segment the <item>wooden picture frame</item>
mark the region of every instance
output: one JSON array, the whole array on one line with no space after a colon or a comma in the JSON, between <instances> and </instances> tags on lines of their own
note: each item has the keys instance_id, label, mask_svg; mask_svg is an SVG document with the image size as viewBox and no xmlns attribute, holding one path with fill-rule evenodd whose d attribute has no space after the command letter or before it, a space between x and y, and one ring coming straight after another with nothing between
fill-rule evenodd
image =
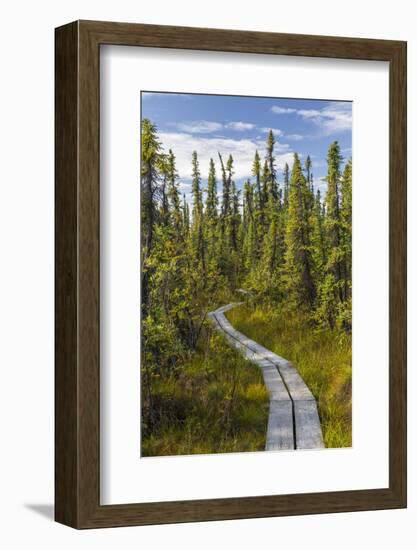
<instances>
[{"instance_id":1,"label":"wooden picture frame","mask_svg":"<svg viewBox=\"0 0 417 550\"><path fill-rule=\"evenodd\" d=\"M55 517L57 521L75 528L91 528L249 518L399 508L406 507L406 138L406 42L330 37L87 21L77 21L56 29L56 278L55 463ZM314 57L384 61L389 62L389 129L389 361L389 488L317 493L115 505L100 505L99 490L100 401L99 308L99 66L100 46L105 44Z\"/></svg>"}]
</instances>

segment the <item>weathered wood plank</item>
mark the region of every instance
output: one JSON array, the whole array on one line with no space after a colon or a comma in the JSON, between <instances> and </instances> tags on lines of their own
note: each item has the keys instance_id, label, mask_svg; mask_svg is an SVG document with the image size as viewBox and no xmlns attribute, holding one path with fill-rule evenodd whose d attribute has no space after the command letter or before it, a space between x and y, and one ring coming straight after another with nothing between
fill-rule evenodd
<instances>
[{"instance_id":1,"label":"weathered wood plank","mask_svg":"<svg viewBox=\"0 0 417 550\"><path fill-rule=\"evenodd\" d=\"M324 448L324 444L316 402L311 400L306 401L293 401L295 423L296 425L296 449L307 449Z\"/></svg>"},{"instance_id":2,"label":"weathered wood plank","mask_svg":"<svg viewBox=\"0 0 417 550\"><path fill-rule=\"evenodd\" d=\"M270 395L270 399L273 399L279 401L285 401L290 402L291 400L290 396L276 368L270 365L268 361L257 358L256 363L262 370L264 382L267 388Z\"/></svg>"},{"instance_id":3,"label":"weathered wood plank","mask_svg":"<svg viewBox=\"0 0 417 550\"><path fill-rule=\"evenodd\" d=\"M298 372L293 365L290 364L286 366L279 366L278 368L281 376L286 385L291 396L294 401L305 401L309 400L316 401L310 390Z\"/></svg>"},{"instance_id":4,"label":"weathered wood plank","mask_svg":"<svg viewBox=\"0 0 417 550\"><path fill-rule=\"evenodd\" d=\"M279 401L272 399L270 403L268 423L266 442L265 450L269 451L276 450L294 450L294 435L293 418L292 403L290 400L286 401Z\"/></svg>"}]
</instances>

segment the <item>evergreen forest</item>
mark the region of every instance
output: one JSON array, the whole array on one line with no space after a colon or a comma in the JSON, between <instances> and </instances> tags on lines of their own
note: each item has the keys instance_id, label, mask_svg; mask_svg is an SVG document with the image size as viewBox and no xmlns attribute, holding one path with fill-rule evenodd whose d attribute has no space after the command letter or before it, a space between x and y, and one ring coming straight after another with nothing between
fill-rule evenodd
<instances>
[{"instance_id":1,"label":"evergreen forest","mask_svg":"<svg viewBox=\"0 0 417 550\"><path fill-rule=\"evenodd\" d=\"M189 155L192 172L191 202L180 191L181 175L177 171L175 150L164 150L155 123L143 118L141 132L141 455L147 456L264 450L269 399L259 369L231 348L211 324L208 313L229 302L245 302L226 314L234 328L293 362L316 399L326 447L351 446L352 160L343 158L337 141L329 142L327 155L326 191L321 193L314 181L312 159L294 153L292 163L278 172L275 155L276 138L270 129L263 150L253 150L252 177L238 186L235 180L235 159L220 152L209 161L208 178L202 179L198 150Z\"/></svg>"}]
</instances>

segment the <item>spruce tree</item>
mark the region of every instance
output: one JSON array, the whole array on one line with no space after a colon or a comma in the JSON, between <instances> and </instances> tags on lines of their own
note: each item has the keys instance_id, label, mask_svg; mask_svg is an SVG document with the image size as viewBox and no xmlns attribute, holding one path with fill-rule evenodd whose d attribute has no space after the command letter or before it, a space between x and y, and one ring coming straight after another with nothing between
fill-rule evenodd
<instances>
[{"instance_id":1,"label":"spruce tree","mask_svg":"<svg viewBox=\"0 0 417 550\"><path fill-rule=\"evenodd\" d=\"M318 189L315 197L313 209L311 216L312 238L312 251L314 271L314 276L316 287L320 286L323 276L326 263L326 251L325 244L323 208L320 189Z\"/></svg>"},{"instance_id":2,"label":"spruce tree","mask_svg":"<svg viewBox=\"0 0 417 550\"><path fill-rule=\"evenodd\" d=\"M275 165L274 148L276 141L272 130L270 130L268 134L266 152L267 150L266 159L268 165L269 177L269 193L272 194L273 199L276 203L278 199L278 191Z\"/></svg>"},{"instance_id":3,"label":"spruce tree","mask_svg":"<svg viewBox=\"0 0 417 550\"><path fill-rule=\"evenodd\" d=\"M312 167L312 163L310 155L308 155L305 162L305 167L307 183L311 191L312 179L312 173L311 171Z\"/></svg>"},{"instance_id":4,"label":"spruce tree","mask_svg":"<svg viewBox=\"0 0 417 550\"><path fill-rule=\"evenodd\" d=\"M289 193L289 179L290 181L289 168L288 163L285 163L284 170L284 189L283 204L285 211L288 207Z\"/></svg>"},{"instance_id":5,"label":"spruce tree","mask_svg":"<svg viewBox=\"0 0 417 550\"><path fill-rule=\"evenodd\" d=\"M340 190L341 168L342 157L340 151L340 147L337 140L330 145L327 156L328 170L327 176L326 215L325 224L329 249L328 252L328 258L327 271L331 273L334 277L335 283L335 293L342 302L344 298L342 281L343 277L343 266L341 260L341 232L342 228L340 210Z\"/></svg>"},{"instance_id":6,"label":"spruce tree","mask_svg":"<svg viewBox=\"0 0 417 550\"><path fill-rule=\"evenodd\" d=\"M205 222L207 238L208 255L211 262L216 266L218 265L218 240L219 236L218 231L218 207L217 184L215 166L213 159L211 157L209 165L209 169L206 201L205 210Z\"/></svg>"},{"instance_id":7,"label":"spruce tree","mask_svg":"<svg viewBox=\"0 0 417 550\"><path fill-rule=\"evenodd\" d=\"M201 185L201 176L198 159L196 150L192 155L192 224L191 224L193 248L195 257L201 264L205 275L205 240L204 231L203 208L203 197Z\"/></svg>"},{"instance_id":8,"label":"spruce tree","mask_svg":"<svg viewBox=\"0 0 417 550\"><path fill-rule=\"evenodd\" d=\"M178 188L178 174L176 168L176 160L171 148L166 161L167 167L167 186L168 184L167 198L169 202L170 210L170 215L176 235L177 240L182 239L182 217L180 196Z\"/></svg>"},{"instance_id":9,"label":"spruce tree","mask_svg":"<svg viewBox=\"0 0 417 550\"><path fill-rule=\"evenodd\" d=\"M335 327L343 303L346 299L344 279L345 266L343 260L342 237L342 227L340 207L340 187L342 158L339 145L336 140L329 147L327 157L327 191L325 204L326 212L324 224L326 245L326 261L324 277L320 288L317 312L317 317L321 323L327 323L331 328Z\"/></svg>"},{"instance_id":10,"label":"spruce tree","mask_svg":"<svg viewBox=\"0 0 417 550\"><path fill-rule=\"evenodd\" d=\"M157 135L156 126L147 119L142 120L141 148L142 152L141 173L141 201L142 205L141 209L142 217L142 239L143 245L142 249L146 254L151 250L153 241L154 227L157 220L157 216L158 200L161 194L158 170L160 165L161 151L161 145Z\"/></svg>"},{"instance_id":11,"label":"spruce tree","mask_svg":"<svg viewBox=\"0 0 417 550\"><path fill-rule=\"evenodd\" d=\"M184 236L187 237L190 229L190 216L189 207L186 199L186 195L184 194L183 194L183 201L182 212L183 220Z\"/></svg>"},{"instance_id":12,"label":"spruce tree","mask_svg":"<svg viewBox=\"0 0 417 550\"><path fill-rule=\"evenodd\" d=\"M348 284L352 276L352 160L350 159L346 164L343 172L343 176L341 182L341 239L342 243L344 268L345 298L349 297L350 292L348 288Z\"/></svg>"},{"instance_id":13,"label":"spruce tree","mask_svg":"<svg viewBox=\"0 0 417 550\"><path fill-rule=\"evenodd\" d=\"M152 251L154 241L155 227L158 220L158 201L161 196L161 190L159 182L159 172L161 153L162 148L159 140L157 134L156 126L147 119L143 119L141 131L141 151L142 153L141 164L141 254L142 294L142 312L144 316L148 313L150 305L150 295L149 282L151 274L149 265L147 261Z\"/></svg>"},{"instance_id":14,"label":"spruce tree","mask_svg":"<svg viewBox=\"0 0 417 550\"><path fill-rule=\"evenodd\" d=\"M269 167L267 159L266 161L265 159L261 176L261 182L263 202L265 210L268 202L270 193L269 194L270 188L270 180L271 180ZM265 212L265 226L270 221L266 219L267 217Z\"/></svg>"},{"instance_id":15,"label":"spruce tree","mask_svg":"<svg viewBox=\"0 0 417 550\"><path fill-rule=\"evenodd\" d=\"M210 158L207 191L206 208L205 212L207 222L215 224L217 222L218 214L218 207L217 184L215 166L214 162L212 158Z\"/></svg>"},{"instance_id":16,"label":"spruce tree","mask_svg":"<svg viewBox=\"0 0 417 550\"><path fill-rule=\"evenodd\" d=\"M259 222L262 227L264 224L264 209L265 203L264 198L264 194L261 187L261 163L259 153L256 149L254 160L252 166L252 174L255 178L255 189L256 207L257 217L259 217Z\"/></svg>"},{"instance_id":17,"label":"spruce tree","mask_svg":"<svg viewBox=\"0 0 417 550\"><path fill-rule=\"evenodd\" d=\"M341 182L341 247L342 255L341 262L343 266L343 302L339 308L338 320L346 330L351 330L351 315L352 285L352 163L351 159L345 165Z\"/></svg>"},{"instance_id":18,"label":"spruce tree","mask_svg":"<svg viewBox=\"0 0 417 550\"><path fill-rule=\"evenodd\" d=\"M309 193L308 184L303 172L299 156L295 153L290 182L288 214L285 238L286 249L284 270L286 287L290 301L294 305L309 308L313 307L316 291L313 276L313 263L311 247L311 230L310 221L306 207L306 199Z\"/></svg>"}]
</instances>

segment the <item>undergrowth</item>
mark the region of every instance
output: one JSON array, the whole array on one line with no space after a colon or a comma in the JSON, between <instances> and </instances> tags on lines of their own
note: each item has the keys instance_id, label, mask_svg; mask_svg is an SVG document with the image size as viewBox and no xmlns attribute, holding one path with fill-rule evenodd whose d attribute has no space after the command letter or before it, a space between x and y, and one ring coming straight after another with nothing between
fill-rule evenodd
<instances>
[{"instance_id":1,"label":"undergrowth","mask_svg":"<svg viewBox=\"0 0 417 550\"><path fill-rule=\"evenodd\" d=\"M231 348L223 338L207 325L196 352L189 355L173 373L154 376L152 381L153 397L153 426L144 426L142 433L142 456L159 456L210 453L220 453L264 450L267 422L269 400L260 369L246 360L235 350Z\"/></svg>"}]
</instances>

